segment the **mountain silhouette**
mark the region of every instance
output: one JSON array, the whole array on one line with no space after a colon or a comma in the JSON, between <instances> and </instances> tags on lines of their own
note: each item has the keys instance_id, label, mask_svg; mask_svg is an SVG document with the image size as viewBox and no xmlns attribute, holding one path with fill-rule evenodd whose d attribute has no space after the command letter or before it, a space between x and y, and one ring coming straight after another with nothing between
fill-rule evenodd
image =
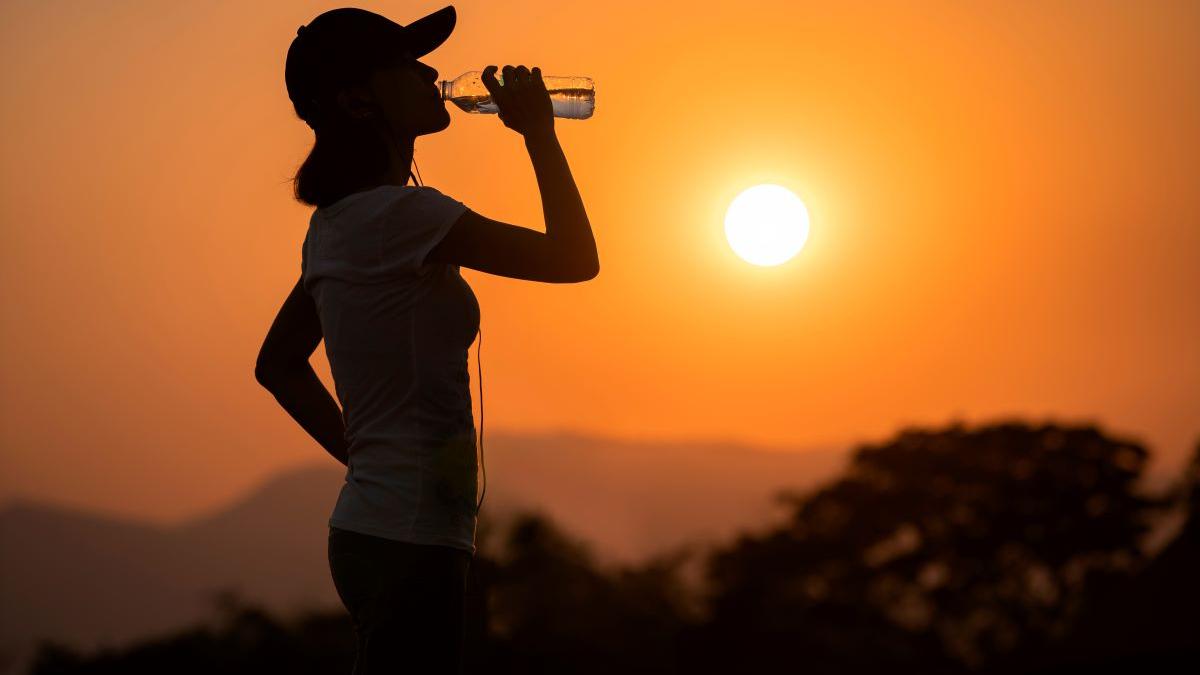
<instances>
[{"instance_id":1,"label":"mountain silhouette","mask_svg":"<svg viewBox=\"0 0 1200 675\"><path fill-rule=\"evenodd\" d=\"M26 500L11 501L0 512L0 654L6 662L44 637L82 648L121 644L211 617L218 591L229 591L281 614L338 604L326 561L327 520L346 470L331 461L284 470L228 505L170 528ZM837 473L846 458L843 450L776 451L723 442L643 442L614 440L578 434L515 435L490 432L484 438L488 488L481 518L499 520L517 512L538 511L592 546L599 560L631 562L681 545L715 543L743 529L767 525L773 512L771 496L780 489L804 489Z\"/></svg>"}]
</instances>

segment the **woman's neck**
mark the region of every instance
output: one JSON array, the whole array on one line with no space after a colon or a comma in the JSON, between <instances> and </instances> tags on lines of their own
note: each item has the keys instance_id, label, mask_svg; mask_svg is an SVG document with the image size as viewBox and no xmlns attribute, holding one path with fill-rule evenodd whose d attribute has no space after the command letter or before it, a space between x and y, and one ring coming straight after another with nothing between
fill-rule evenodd
<instances>
[{"instance_id":1,"label":"woman's neck","mask_svg":"<svg viewBox=\"0 0 1200 675\"><path fill-rule=\"evenodd\" d=\"M389 159L388 168L380 179L379 184L407 185L409 181L414 152L415 138L389 138L387 143Z\"/></svg>"}]
</instances>

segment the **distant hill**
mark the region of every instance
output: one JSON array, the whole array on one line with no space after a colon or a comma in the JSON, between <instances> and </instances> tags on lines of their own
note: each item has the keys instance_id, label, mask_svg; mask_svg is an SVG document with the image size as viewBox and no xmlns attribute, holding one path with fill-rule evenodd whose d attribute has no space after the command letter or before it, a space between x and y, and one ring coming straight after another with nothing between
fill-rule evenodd
<instances>
[{"instance_id":1,"label":"distant hill","mask_svg":"<svg viewBox=\"0 0 1200 675\"><path fill-rule=\"evenodd\" d=\"M26 652L35 638L50 638L81 647L121 644L212 616L212 592L226 588L284 614L304 607L338 605L326 560L327 520L343 478L344 468L331 461L283 471L228 506L173 528L105 517L26 500L11 502L0 511L0 665ZM573 535L589 542L601 560L630 562L689 542L712 543L745 528L764 526L772 515L770 495L780 488L807 488L839 471L846 453L833 449L783 452L725 443L668 443L616 441L574 434L534 436L485 433L484 447L488 484L483 517L500 520L517 510L540 510Z\"/></svg>"}]
</instances>

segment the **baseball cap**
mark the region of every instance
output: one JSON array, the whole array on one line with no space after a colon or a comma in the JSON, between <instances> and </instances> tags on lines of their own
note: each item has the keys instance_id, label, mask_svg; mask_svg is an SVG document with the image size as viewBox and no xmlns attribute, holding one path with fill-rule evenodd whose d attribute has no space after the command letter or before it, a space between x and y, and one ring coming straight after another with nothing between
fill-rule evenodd
<instances>
[{"instance_id":1,"label":"baseball cap","mask_svg":"<svg viewBox=\"0 0 1200 675\"><path fill-rule=\"evenodd\" d=\"M289 96L298 116L314 129L321 113L320 98L344 86L362 82L373 69L389 65L406 56L416 59L432 51L449 37L456 23L456 11L451 4L403 26L375 12L353 7L345 7L326 11L298 28L287 54L285 68L285 80Z\"/></svg>"}]
</instances>

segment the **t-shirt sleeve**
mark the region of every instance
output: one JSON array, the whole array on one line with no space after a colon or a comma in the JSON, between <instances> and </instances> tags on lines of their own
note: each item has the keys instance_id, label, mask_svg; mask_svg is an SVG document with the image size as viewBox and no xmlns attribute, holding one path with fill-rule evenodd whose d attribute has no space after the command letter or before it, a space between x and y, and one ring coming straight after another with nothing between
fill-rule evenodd
<instances>
[{"instance_id":1,"label":"t-shirt sleeve","mask_svg":"<svg viewBox=\"0 0 1200 675\"><path fill-rule=\"evenodd\" d=\"M381 251L383 268L390 271L415 274L426 274L431 267L425 263L426 256L443 238L450 228L467 209L464 203L446 195L432 187L420 186L412 193L399 200L383 223Z\"/></svg>"}]
</instances>

